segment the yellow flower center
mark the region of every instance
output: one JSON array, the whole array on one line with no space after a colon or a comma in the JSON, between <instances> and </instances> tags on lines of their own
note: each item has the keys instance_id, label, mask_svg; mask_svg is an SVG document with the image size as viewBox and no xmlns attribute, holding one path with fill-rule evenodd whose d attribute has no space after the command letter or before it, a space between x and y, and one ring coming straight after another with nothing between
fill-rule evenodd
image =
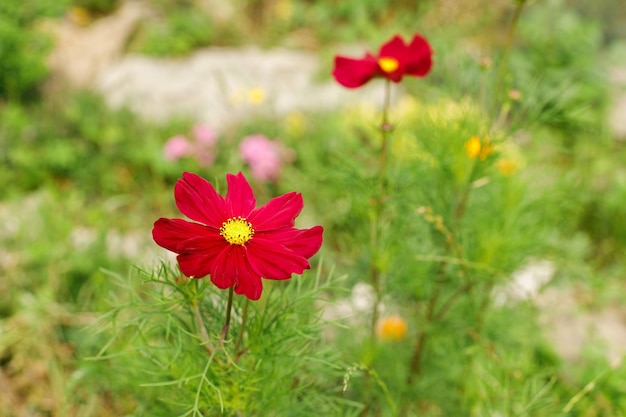
<instances>
[{"instance_id":1,"label":"yellow flower center","mask_svg":"<svg viewBox=\"0 0 626 417\"><path fill-rule=\"evenodd\" d=\"M220 228L220 234L229 244L238 245L243 245L253 238L254 230L250 222L241 217L233 217L224 222Z\"/></svg>"},{"instance_id":2,"label":"yellow flower center","mask_svg":"<svg viewBox=\"0 0 626 417\"><path fill-rule=\"evenodd\" d=\"M399 63L395 58L387 57L381 57L383 58L379 58L378 63L380 67L385 73L389 73L393 72L398 69L399 65Z\"/></svg>"}]
</instances>

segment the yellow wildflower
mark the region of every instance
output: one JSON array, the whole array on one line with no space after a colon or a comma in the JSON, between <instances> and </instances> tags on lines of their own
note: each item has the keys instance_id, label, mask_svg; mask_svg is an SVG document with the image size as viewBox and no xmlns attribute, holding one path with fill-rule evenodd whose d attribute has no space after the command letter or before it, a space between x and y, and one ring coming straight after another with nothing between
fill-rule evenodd
<instances>
[{"instance_id":1,"label":"yellow wildflower","mask_svg":"<svg viewBox=\"0 0 626 417\"><path fill-rule=\"evenodd\" d=\"M262 88L258 87L255 87L248 92L248 100L251 104L256 105L261 104L265 99L265 92Z\"/></svg>"},{"instance_id":2,"label":"yellow wildflower","mask_svg":"<svg viewBox=\"0 0 626 417\"><path fill-rule=\"evenodd\" d=\"M489 137L485 137L482 141L478 136L473 136L465 143L465 147L467 154L470 158L474 159L478 157L482 160L485 160L489 155L493 153L494 149L490 142Z\"/></svg>"},{"instance_id":3,"label":"yellow wildflower","mask_svg":"<svg viewBox=\"0 0 626 417\"><path fill-rule=\"evenodd\" d=\"M377 329L378 337L382 340L386 342L397 341L402 340L406 337L408 330L408 326L406 321L402 317L397 315L393 315L388 317L382 318L378 321Z\"/></svg>"},{"instance_id":4,"label":"yellow wildflower","mask_svg":"<svg viewBox=\"0 0 626 417\"><path fill-rule=\"evenodd\" d=\"M505 175L511 175L515 173L518 169L518 165L514 160L510 159L502 159L497 162L497 166L501 173Z\"/></svg>"},{"instance_id":5,"label":"yellow wildflower","mask_svg":"<svg viewBox=\"0 0 626 417\"><path fill-rule=\"evenodd\" d=\"M476 136L472 136L465 144L465 148L469 157L473 159L477 157L480 153L481 148L481 144L480 139Z\"/></svg>"},{"instance_id":6,"label":"yellow wildflower","mask_svg":"<svg viewBox=\"0 0 626 417\"><path fill-rule=\"evenodd\" d=\"M496 163L496 166L503 175L512 175L524 168L525 162L522 154L518 146L510 141L509 141L498 144L498 151L499 159Z\"/></svg>"}]
</instances>

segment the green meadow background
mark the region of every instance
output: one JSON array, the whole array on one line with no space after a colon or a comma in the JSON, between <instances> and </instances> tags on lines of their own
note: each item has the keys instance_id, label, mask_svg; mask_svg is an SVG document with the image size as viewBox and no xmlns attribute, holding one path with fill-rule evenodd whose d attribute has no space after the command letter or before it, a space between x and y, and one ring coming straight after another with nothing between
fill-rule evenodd
<instances>
[{"instance_id":1,"label":"green meadow background","mask_svg":"<svg viewBox=\"0 0 626 417\"><path fill-rule=\"evenodd\" d=\"M616 100L626 88L614 75L626 72L626 6L622 1L540 0L526 2L509 46L507 41L519 1L238 0L234 1L153 0L125 46L125 53L180 60L204 48L219 47L302 50L320 57L316 81L331 84L332 59L339 51L372 52L394 34L426 36L436 53L433 71L424 79L405 79L390 109L395 125L388 164L389 196L384 238L385 313L402 315L409 324L406 340L369 344L369 320L350 321L332 313L368 276L371 200L375 200L379 109L354 94L354 101L326 110L295 111L286 115L255 113L219 131L216 163L206 168L190 157L168 162L162 148L169 137L188 133L196 121L186 116L151 122L127 109L112 109L94 90L56 83L48 59L55 46L50 21L88 28L118 11L120 0L3 0L0 6L0 417L242 416L545 416L616 417L626 415L626 369L622 364L626 277L626 140L609 124ZM217 336L223 323L223 305L207 302L225 296L205 281L178 287L176 264L150 240L151 224L159 217L178 217L172 189L183 171L194 171L225 191L225 173L250 170L237 156L240 139L255 132L281 141L295 156L276 183L252 182L259 201L296 189L304 195L303 225L323 224L325 242L310 271L283 286L265 281L268 297L250 307L249 352L230 370L227 358L210 371L192 334L188 307L203 302L206 327ZM473 186L458 237L465 249L455 271L468 267L476 280L471 291L436 324L420 321L434 289L446 234L435 216L448 225L453 217L450 206L470 179ZM545 260L551 264L550 297L493 303L490 296L522 268ZM431 325L420 374L407 385L407 368L421 327ZM485 161L469 159L464 144L473 136L491 136L498 153ZM568 358L550 336L558 333L573 337L583 348ZM600 337L597 328L610 317L618 317L613 340ZM550 319L564 304L573 306L562 320ZM383 81L372 81L369 90L382 97ZM455 282L445 282L445 291L455 294ZM242 314L243 300L236 300L236 313Z\"/></svg>"}]
</instances>

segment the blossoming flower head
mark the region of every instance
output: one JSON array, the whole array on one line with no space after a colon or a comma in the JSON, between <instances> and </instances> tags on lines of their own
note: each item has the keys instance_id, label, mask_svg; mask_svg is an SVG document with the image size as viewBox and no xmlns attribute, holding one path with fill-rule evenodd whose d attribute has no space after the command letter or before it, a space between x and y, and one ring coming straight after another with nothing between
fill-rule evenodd
<instances>
[{"instance_id":1,"label":"blossoming flower head","mask_svg":"<svg viewBox=\"0 0 626 417\"><path fill-rule=\"evenodd\" d=\"M260 207L256 207L256 200L249 184L242 173L227 175L228 191L223 198L208 181L192 173L184 173L175 186L175 200L180 211L192 220L160 218L155 222L152 232L153 238L158 245L178 254L177 259L181 272L188 277L201 278L209 275L212 282L221 289L233 287L235 292L254 300L260 299L262 291L262 278L280 280L289 279L293 273L300 274L311 266L307 260L318 251L322 242L323 227L319 226L306 229L294 228L295 219L304 207L301 194L293 192L277 197Z\"/></svg>"},{"instance_id":2,"label":"blossoming flower head","mask_svg":"<svg viewBox=\"0 0 626 417\"><path fill-rule=\"evenodd\" d=\"M341 56L335 56L333 76L340 84L348 88L359 88L375 77L382 77L397 83L401 81L404 76L414 76L421 77L426 75L432 67L432 50L426 39L416 34L407 45L400 36L396 35L382 46L376 56L368 52L364 58L357 59Z\"/></svg>"}]
</instances>

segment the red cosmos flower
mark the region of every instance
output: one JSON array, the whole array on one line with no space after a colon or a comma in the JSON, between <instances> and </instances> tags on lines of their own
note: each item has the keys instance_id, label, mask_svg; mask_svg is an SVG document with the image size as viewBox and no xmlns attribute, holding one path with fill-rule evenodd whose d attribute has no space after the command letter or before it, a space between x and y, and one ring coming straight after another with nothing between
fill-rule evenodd
<instances>
[{"instance_id":1,"label":"red cosmos flower","mask_svg":"<svg viewBox=\"0 0 626 417\"><path fill-rule=\"evenodd\" d=\"M377 57L368 52L363 59L356 59L340 56L335 56L333 75L340 84L348 88L357 88L365 84L373 78L378 77L384 77L396 83L400 82L404 75L421 77L426 75L432 67L432 50L428 42L419 35L415 35L409 45L405 44L402 38L396 35L381 47Z\"/></svg>"},{"instance_id":2,"label":"red cosmos flower","mask_svg":"<svg viewBox=\"0 0 626 417\"><path fill-rule=\"evenodd\" d=\"M243 174L227 175L228 191L225 197L220 196L208 181L194 174L185 172L175 185L175 200L180 211L194 221L161 218L156 221L152 232L154 241L159 245L178 254L177 258L181 271L188 277L201 278L209 274L213 284L222 289L234 286L235 292L254 300L260 299L262 289L261 278L280 280L289 279L293 273L301 273L310 267L308 259L318 251L321 245L323 228L319 225L309 229L297 229L293 227L295 219L304 207L301 194L293 192L274 198L265 205L257 208L253 191Z\"/></svg>"}]
</instances>

